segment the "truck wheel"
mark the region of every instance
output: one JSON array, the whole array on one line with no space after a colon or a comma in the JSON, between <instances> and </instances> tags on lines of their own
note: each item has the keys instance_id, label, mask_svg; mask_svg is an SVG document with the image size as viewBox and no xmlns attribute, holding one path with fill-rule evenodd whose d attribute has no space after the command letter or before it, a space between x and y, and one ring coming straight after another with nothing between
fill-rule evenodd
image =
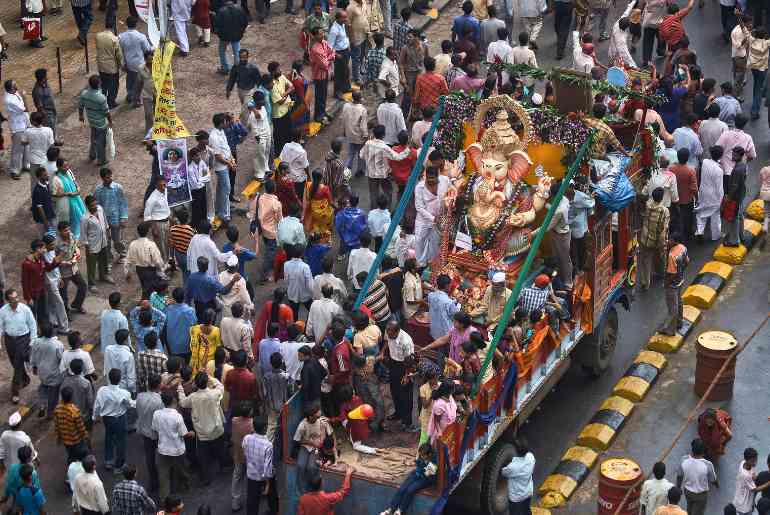
<instances>
[{"instance_id":1,"label":"truck wheel","mask_svg":"<svg viewBox=\"0 0 770 515\"><path fill-rule=\"evenodd\" d=\"M610 365L617 341L618 329L618 316L614 305L608 311L601 323L600 327L584 343L583 353L581 353L583 364L583 369L590 375L594 377L599 377Z\"/></svg>"},{"instance_id":2,"label":"truck wheel","mask_svg":"<svg viewBox=\"0 0 770 515\"><path fill-rule=\"evenodd\" d=\"M484 471L482 481L481 496L480 503L483 513L490 515L495 515L508 513L508 495L507 480L501 475L501 470L510 463L515 454L515 449L513 445L505 443L494 446L484 458Z\"/></svg>"}]
</instances>

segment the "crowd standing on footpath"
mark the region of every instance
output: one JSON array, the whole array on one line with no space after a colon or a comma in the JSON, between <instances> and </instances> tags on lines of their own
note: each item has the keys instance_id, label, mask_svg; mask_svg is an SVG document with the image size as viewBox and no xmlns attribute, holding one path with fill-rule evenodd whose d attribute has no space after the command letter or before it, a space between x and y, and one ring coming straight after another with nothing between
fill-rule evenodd
<instances>
[{"instance_id":1,"label":"crowd standing on footpath","mask_svg":"<svg viewBox=\"0 0 770 515\"><path fill-rule=\"evenodd\" d=\"M335 444L333 427L342 422L355 450L369 453L366 443L383 430L420 433L416 465L382 514L405 514L415 493L436 482L436 440L455 419L469 415L466 396L479 373L488 343L472 324L472 317L498 324L508 295L504 274L494 274L479 310L466 314L450 296L451 279L442 274L430 285L420 274L437 255L436 218L448 190L447 168L457 166L432 149L413 196L359 309L352 308L390 226L394 203L401 195L442 96L457 90L484 97L505 93L531 106L550 101L529 78L488 72L482 62L537 65L538 40L546 15L553 15L559 61L573 40L573 68L601 78L608 64L647 65L662 57L656 92L667 100L657 108L598 94L591 113L599 121L610 112L657 127L661 164L644 187L639 259L639 288L644 292L662 274L668 314L659 332L673 336L682 322L681 290L690 246L705 237L740 246L747 173L757 154L746 124L759 117L766 79L770 41L763 2L721 0L723 37L732 47L733 81L720 84L704 75L683 23L693 6L655 0L633 2L610 27L608 1L520 0L517 7L524 31L514 34L514 6L465 1L439 54L430 56L422 33L409 24L413 11L424 15L431 2L417 1L399 12L391 0L307 1L300 37L304 58L285 68L277 60L258 64L240 43L251 20L270 23L270 2L257 1L255 14L231 0L170 1L181 58L192 52L186 25L194 25L198 48L208 48L215 33L227 99L235 89L242 110L236 115L213 113L211 127L198 130L188 157L192 202L170 209L155 142L150 140L156 93L152 79L153 46L141 31L133 4L123 32L116 34L116 1L104 1L104 30L96 34L97 69L78 99L79 120L90 129L89 155L102 182L94 191L83 191L57 132L58 110L45 67L34 71L35 85L30 96L11 78L3 83L9 177L30 177L30 213L39 233L21 264L0 262L0 332L13 372L11 402L32 382L28 369L38 378L38 417L50 419L67 459L66 481L76 513L182 513L193 470L205 486L213 475L232 467L232 510L256 514L263 496L272 514L278 510L276 443L281 405L295 392L303 393L305 417L292 438L298 464L299 514L329 513L350 491L351 467L339 492L324 493L317 465ZM567 318L573 277L585 267L584 237L594 201L588 184L571 182L550 231L561 249L557 259L523 291L494 365L525 349L535 328ZM699 418L698 437L677 470L676 486L667 480L665 463L657 463L642 489L641 514L674 515L683 496L690 515L706 514L709 488L717 485L714 468L732 434L729 413L708 410ZM130 205L110 166L114 112L123 72L126 105L144 109L145 126L139 134L154 161L136 235L127 234ZM49 512L36 470L39 457L16 412L0 437L0 467L5 473L4 503L26 514ZM758 452L748 447L736 475L735 498L724 514L770 513L770 471L756 473ZM342 135L332 141L322 168L312 169L304 144L311 120L328 125L328 87L336 98L352 93L341 114ZM530 514L535 458L521 440L514 458L505 468L511 514ZM83 314L88 295L106 296L110 307L101 312L98 348L104 355L104 370L97 371L70 319ZM251 169L262 189L249 203L250 234L240 234L232 218L237 173ZM25 1L25 15L42 20L40 34L30 45L43 47L45 17L63 14L61 2ZM102 468L121 477L109 494L100 479L91 435L97 422L105 426ZM91 0L71 0L78 42L84 45L94 19ZM433 342L419 350L404 328L407 320L428 311ZM141 287L141 301L132 307L111 287L119 276ZM126 436L135 430L142 438L144 459L131 463ZM365 176L370 200L367 213L350 183L353 176ZM253 286L277 282L271 301L255 302ZM254 161L238 160L238 146L247 137L255 138ZM742 113L747 70L752 70L752 102L749 115ZM365 403L375 410L369 421L349 419L348 414ZM3 266L21 266L21 285L6 283ZM763 167L760 198L770 203L770 167ZM592 37L611 42L605 64L597 57ZM224 226L228 242L221 249L212 238L215 219ZM369 113L364 97L377 99L377 112ZM287 0L286 13L297 14L292 0ZM0 26L2 52L8 35Z\"/></svg>"}]
</instances>

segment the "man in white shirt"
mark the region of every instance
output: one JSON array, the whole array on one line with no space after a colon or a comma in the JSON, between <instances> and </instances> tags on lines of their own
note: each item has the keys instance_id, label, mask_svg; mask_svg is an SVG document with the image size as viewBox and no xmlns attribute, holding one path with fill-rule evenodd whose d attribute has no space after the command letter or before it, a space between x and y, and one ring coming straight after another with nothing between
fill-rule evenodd
<instances>
[{"instance_id":1,"label":"man in white shirt","mask_svg":"<svg viewBox=\"0 0 770 515\"><path fill-rule=\"evenodd\" d=\"M377 123L385 127L385 134L382 140L389 145L395 145L398 141L397 137L399 132L406 129L404 115L400 105L397 103L396 94L393 90L387 90L385 94L385 101L381 103L377 110Z\"/></svg>"},{"instance_id":2,"label":"man in white shirt","mask_svg":"<svg viewBox=\"0 0 770 515\"><path fill-rule=\"evenodd\" d=\"M366 231L361 234L359 238L361 246L350 251L349 256L347 270L347 276L352 285L355 290L359 290L361 287L356 278L360 272L369 272L370 268L376 257L376 253L370 250L371 235Z\"/></svg>"},{"instance_id":3,"label":"man in white shirt","mask_svg":"<svg viewBox=\"0 0 770 515\"><path fill-rule=\"evenodd\" d=\"M253 107L249 107L248 126L248 130L254 135L255 141L255 156L253 161L254 173L254 177L259 180L263 180L266 174L271 168L269 163L273 137L271 120L269 119L265 105L265 94L261 91L255 91L253 95Z\"/></svg>"},{"instance_id":4,"label":"man in white shirt","mask_svg":"<svg viewBox=\"0 0 770 515\"><path fill-rule=\"evenodd\" d=\"M322 261L322 273L314 277L313 296L315 300L322 298L321 288L325 285L330 285L333 289L333 298L337 304L342 305L348 294L347 289L343 281L333 273L334 257L326 255Z\"/></svg>"},{"instance_id":5,"label":"man in white shirt","mask_svg":"<svg viewBox=\"0 0 770 515\"><path fill-rule=\"evenodd\" d=\"M242 302L235 302L230 307L231 316L227 316L223 317L220 323L220 328L222 344L231 354L240 350L244 351L251 361L253 361L253 352L251 343L253 338L253 326L249 321L243 318L245 311Z\"/></svg>"},{"instance_id":6,"label":"man in white shirt","mask_svg":"<svg viewBox=\"0 0 770 515\"><path fill-rule=\"evenodd\" d=\"M11 153L9 165L9 173L13 179L19 179L21 170L29 170L29 162L27 146L23 144L25 132L28 128L29 122L28 110L25 102L24 93L18 91L17 83L12 80L4 82L5 93L4 97L5 111L8 117L8 123L11 134Z\"/></svg>"},{"instance_id":7,"label":"man in white shirt","mask_svg":"<svg viewBox=\"0 0 770 515\"><path fill-rule=\"evenodd\" d=\"M105 514L110 512L110 509L103 484L96 471L96 459L94 455L89 455L82 459L83 472L77 475L72 486L74 500L81 513L90 513Z\"/></svg>"},{"instance_id":8,"label":"man in white shirt","mask_svg":"<svg viewBox=\"0 0 770 515\"><path fill-rule=\"evenodd\" d=\"M306 334L318 344L322 342L326 334L329 325L334 315L341 313L343 309L333 300L334 290L330 284L325 284L321 289L322 298L313 301L309 311L306 327Z\"/></svg>"},{"instance_id":9,"label":"man in white shirt","mask_svg":"<svg viewBox=\"0 0 770 515\"><path fill-rule=\"evenodd\" d=\"M341 116L343 129L343 135L347 141L348 145L348 154L345 166L358 176L363 174L363 160L359 158L359 154L368 137L368 131L367 127L368 117L367 107L362 104L362 93L357 90L352 92L352 103L346 103L343 107Z\"/></svg>"},{"instance_id":10,"label":"man in white shirt","mask_svg":"<svg viewBox=\"0 0 770 515\"><path fill-rule=\"evenodd\" d=\"M279 157L280 161L288 164L289 168L287 177L294 185L298 197L302 200L304 193L304 187L308 177L309 165L307 152L300 142L302 136L300 130L294 129L291 134L291 141L286 143L280 153Z\"/></svg>"},{"instance_id":11,"label":"man in white shirt","mask_svg":"<svg viewBox=\"0 0 770 515\"><path fill-rule=\"evenodd\" d=\"M289 258L283 265L284 276L287 282L287 296L294 313L295 320L299 320L299 313L300 305L304 305L307 310L310 310L313 293L313 279L309 265L301 259L302 248L297 246L290 246L285 249Z\"/></svg>"},{"instance_id":12,"label":"man in white shirt","mask_svg":"<svg viewBox=\"0 0 770 515\"><path fill-rule=\"evenodd\" d=\"M508 32L506 28L502 28L497 30L497 40L489 43L486 54L486 60L491 63L512 63L512 53L513 49L508 41ZM503 72L504 82L507 80L508 76L507 72Z\"/></svg>"},{"instance_id":13,"label":"man in white shirt","mask_svg":"<svg viewBox=\"0 0 770 515\"><path fill-rule=\"evenodd\" d=\"M643 482L640 499L641 510L640 515L651 515L655 514L658 507L665 505L668 501L668 491L675 485L665 478L666 472L665 464L661 462L656 462L653 467L653 477Z\"/></svg>"},{"instance_id":14,"label":"man in white shirt","mask_svg":"<svg viewBox=\"0 0 770 515\"><path fill-rule=\"evenodd\" d=\"M395 95L398 96L400 89L400 74L398 64L398 57L395 49L391 46L386 51L386 56L381 65L378 80L386 93L390 90L394 91ZM383 96L381 93L379 97Z\"/></svg>"},{"instance_id":15,"label":"man in white shirt","mask_svg":"<svg viewBox=\"0 0 770 515\"><path fill-rule=\"evenodd\" d=\"M226 122L226 114L222 113L218 113L213 116L213 123L214 127L209 133L209 145L214 153L213 164L213 169L217 178L217 185L215 201L215 211L217 215L224 224L230 222L230 202L229 198L231 188L229 175L229 171L236 166L224 129Z\"/></svg>"},{"instance_id":16,"label":"man in white shirt","mask_svg":"<svg viewBox=\"0 0 770 515\"><path fill-rule=\"evenodd\" d=\"M729 130L728 125L723 121L719 119L720 111L719 105L715 104L710 104L706 110L707 119L702 121L699 127L698 133L703 151L708 151L715 145L721 135Z\"/></svg>"},{"instance_id":17,"label":"man in white shirt","mask_svg":"<svg viewBox=\"0 0 770 515\"><path fill-rule=\"evenodd\" d=\"M529 450L524 442L520 440L515 442L516 454L511 460L512 461L501 470L501 475L507 479L509 510L511 514L530 512L531 498L533 494L533 481L532 477L536 461L534 456Z\"/></svg>"},{"instance_id":18,"label":"man in white shirt","mask_svg":"<svg viewBox=\"0 0 770 515\"><path fill-rule=\"evenodd\" d=\"M713 464L705 458L706 447L702 439L694 439L691 444L691 454L684 457L680 465L677 477L677 486L683 490L687 503L687 512L691 515L705 515L708 498L708 493L711 483L718 489L719 485Z\"/></svg>"},{"instance_id":19,"label":"man in white shirt","mask_svg":"<svg viewBox=\"0 0 770 515\"><path fill-rule=\"evenodd\" d=\"M435 227L435 218L439 213L450 184L449 178L443 175L439 175L439 170L435 167L428 167L425 173L425 179L418 183L415 189L414 196L416 215L414 232L415 236L415 256L419 267L425 267L438 253L439 235Z\"/></svg>"},{"instance_id":20,"label":"man in white shirt","mask_svg":"<svg viewBox=\"0 0 770 515\"><path fill-rule=\"evenodd\" d=\"M54 145L54 135L52 129L43 125L46 120L45 114L39 111L35 111L30 116L31 127L27 128L24 134L23 143L26 147L28 155L30 170L33 172L39 167L46 167L47 159L47 152L50 147ZM34 173L30 173L31 187L34 187L35 180Z\"/></svg>"},{"instance_id":21,"label":"man in white shirt","mask_svg":"<svg viewBox=\"0 0 770 515\"><path fill-rule=\"evenodd\" d=\"M370 199L370 208L375 208L376 200L381 193L387 197L389 206L392 196L393 186L390 177L390 168L387 160L399 161L408 157L411 151L408 146L399 153L393 150L384 140L386 129L384 125L378 125L373 128L373 138L366 142L358 155L365 161L368 180Z\"/></svg>"},{"instance_id":22,"label":"man in white shirt","mask_svg":"<svg viewBox=\"0 0 770 515\"><path fill-rule=\"evenodd\" d=\"M229 258L234 255L232 252L220 252L216 244L211 237L212 226L206 220L199 226L198 233L190 241L187 254L187 262L188 270L197 270L198 257L204 257L208 259L208 275L214 279L218 279L218 263L226 263Z\"/></svg>"},{"instance_id":23,"label":"man in white shirt","mask_svg":"<svg viewBox=\"0 0 770 515\"><path fill-rule=\"evenodd\" d=\"M414 344L410 335L401 329L399 322L395 317L391 317L387 323L384 338L387 345L383 345L380 355L383 359L386 348L389 356L390 390L393 400L395 412L394 417L400 420L404 429L409 430L415 427L416 420L412 420L412 393L413 389L411 383L404 384L402 381L407 371L404 359L414 354Z\"/></svg>"},{"instance_id":24,"label":"man in white shirt","mask_svg":"<svg viewBox=\"0 0 770 515\"><path fill-rule=\"evenodd\" d=\"M18 454L18 450L23 447L28 446L32 449L33 454L33 458L37 458L37 453L29 436L20 427L22 420L20 412L15 412L8 418L8 424L9 428L0 435L0 465L5 471L13 464L19 463Z\"/></svg>"},{"instance_id":25,"label":"man in white shirt","mask_svg":"<svg viewBox=\"0 0 770 515\"><path fill-rule=\"evenodd\" d=\"M167 199L166 184L166 179L162 176L156 179L156 188L150 195L145 204L144 213L143 218L145 222L151 223L151 231L152 237L161 253L164 263L168 262L169 257L168 250L168 238L170 210Z\"/></svg>"},{"instance_id":26,"label":"man in white shirt","mask_svg":"<svg viewBox=\"0 0 770 515\"><path fill-rule=\"evenodd\" d=\"M131 267L133 266L141 284L143 292L143 298L148 298L157 279L162 276L165 263L155 242L151 240L147 237L150 231L150 223L142 222L137 227L137 232L138 238L134 240L129 244L124 267L124 273L127 281L131 281Z\"/></svg>"},{"instance_id":27,"label":"man in white shirt","mask_svg":"<svg viewBox=\"0 0 770 515\"><path fill-rule=\"evenodd\" d=\"M650 196L655 189L662 188L664 191L663 199L661 204L667 208L670 208L671 204L679 202L678 189L676 177L668 168L670 162L662 156L659 160L659 168L653 171L648 181L642 189L642 194Z\"/></svg>"},{"instance_id":28,"label":"man in white shirt","mask_svg":"<svg viewBox=\"0 0 770 515\"><path fill-rule=\"evenodd\" d=\"M153 412L151 427L158 437L157 452L156 456L159 482L159 498L165 499L170 492L171 475L174 475L176 488L183 491L189 486L190 480L184 456L185 452L185 438L193 438L196 434L188 429L181 414L176 408L176 396L170 392L163 392L161 396L164 408Z\"/></svg>"},{"instance_id":29,"label":"man in white shirt","mask_svg":"<svg viewBox=\"0 0 770 515\"><path fill-rule=\"evenodd\" d=\"M515 47L511 50L509 62L514 65L523 64L534 67L537 67L537 60L534 51L530 48L529 41L529 34L526 32L521 32L518 36L519 45ZM524 80L527 85L530 86L535 82L531 77L525 77Z\"/></svg>"},{"instance_id":30,"label":"man in white shirt","mask_svg":"<svg viewBox=\"0 0 770 515\"><path fill-rule=\"evenodd\" d=\"M730 35L733 81L736 98L743 98L743 91L746 81L747 59L747 52L749 44L749 37L751 33L753 22L750 17L741 15L739 18L739 22L733 29Z\"/></svg>"},{"instance_id":31,"label":"man in white shirt","mask_svg":"<svg viewBox=\"0 0 770 515\"><path fill-rule=\"evenodd\" d=\"M595 58L594 51L594 45L591 43L580 43L579 31L573 31L573 68L578 71L589 74L594 67L598 65Z\"/></svg>"},{"instance_id":32,"label":"man in white shirt","mask_svg":"<svg viewBox=\"0 0 770 515\"><path fill-rule=\"evenodd\" d=\"M102 420L105 428L105 461L104 465L107 470L115 469L121 471L125 465L127 436L128 432L127 415L128 408L135 408L135 403L129 391L120 387L122 376L120 369L111 369L108 374L109 384L99 388L95 398L93 412L94 421Z\"/></svg>"},{"instance_id":33,"label":"man in white shirt","mask_svg":"<svg viewBox=\"0 0 770 515\"><path fill-rule=\"evenodd\" d=\"M608 53L608 62L613 63L620 59L627 67L636 68L637 66L629 50L627 41L629 29L631 25L628 17L636 4L636 0L631 0L617 22L614 23L610 38Z\"/></svg>"},{"instance_id":34,"label":"man in white shirt","mask_svg":"<svg viewBox=\"0 0 770 515\"><path fill-rule=\"evenodd\" d=\"M196 0L171 0L171 15L173 18L174 27L179 43L179 47L182 57L186 57L189 53L189 44L187 34L187 25L191 15L191 9Z\"/></svg>"},{"instance_id":35,"label":"man in white shirt","mask_svg":"<svg viewBox=\"0 0 770 515\"><path fill-rule=\"evenodd\" d=\"M225 457L223 436L224 432L224 419L221 406L224 390L223 384L215 378L209 376L204 372L199 372L195 377L196 391L187 396L181 383L178 387L177 392L180 407L190 409L199 455L200 474L204 486L211 484L214 463L218 462L221 466Z\"/></svg>"}]
</instances>

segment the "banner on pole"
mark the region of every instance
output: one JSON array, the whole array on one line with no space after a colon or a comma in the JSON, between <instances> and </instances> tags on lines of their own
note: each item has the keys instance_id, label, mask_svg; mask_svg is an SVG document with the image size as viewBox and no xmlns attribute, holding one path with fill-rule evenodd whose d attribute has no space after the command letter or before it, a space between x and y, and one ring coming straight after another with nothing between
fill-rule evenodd
<instances>
[{"instance_id":1,"label":"banner on pole","mask_svg":"<svg viewBox=\"0 0 770 515\"><path fill-rule=\"evenodd\" d=\"M167 199L169 207L173 207L182 204L191 202L192 198L187 169L187 144L185 139L166 139L158 141L157 148L160 170L167 183Z\"/></svg>"},{"instance_id":2,"label":"banner on pole","mask_svg":"<svg viewBox=\"0 0 770 515\"><path fill-rule=\"evenodd\" d=\"M191 136L176 112L176 102L171 63L176 44L168 40L163 47L162 57L160 51L156 51L153 59L152 74L156 90L156 97L154 117L151 139L155 140L174 139Z\"/></svg>"}]
</instances>

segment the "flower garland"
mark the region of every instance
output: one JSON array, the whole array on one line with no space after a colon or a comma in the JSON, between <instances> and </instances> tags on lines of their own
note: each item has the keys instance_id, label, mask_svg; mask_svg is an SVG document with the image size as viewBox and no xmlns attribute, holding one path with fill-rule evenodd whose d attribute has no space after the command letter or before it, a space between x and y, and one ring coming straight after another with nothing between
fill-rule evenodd
<instances>
[{"instance_id":1,"label":"flower garland","mask_svg":"<svg viewBox=\"0 0 770 515\"><path fill-rule=\"evenodd\" d=\"M445 98L444 113L439 126L433 138L433 145L447 160L452 161L456 160L462 148L464 136L463 123L473 119L480 100L461 92L453 92Z\"/></svg>"},{"instance_id":2,"label":"flower garland","mask_svg":"<svg viewBox=\"0 0 770 515\"><path fill-rule=\"evenodd\" d=\"M564 145L570 149L576 151L588 139L589 133L589 129L578 119L562 115L552 107L547 107L530 110L529 113L533 126L541 141L546 142Z\"/></svg>"}]
</instances>

